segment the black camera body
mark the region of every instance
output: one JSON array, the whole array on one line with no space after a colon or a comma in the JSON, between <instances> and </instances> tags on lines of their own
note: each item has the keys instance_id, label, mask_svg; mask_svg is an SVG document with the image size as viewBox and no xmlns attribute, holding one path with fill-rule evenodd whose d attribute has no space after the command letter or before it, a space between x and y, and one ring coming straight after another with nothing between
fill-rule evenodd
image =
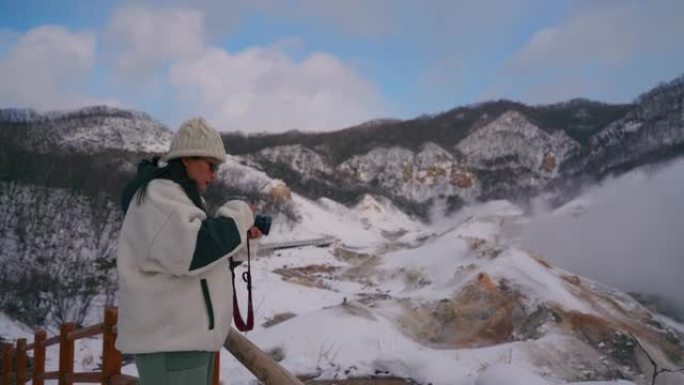
<instances>
[{"instance_id":1,"label":"black camera body","mask_svg":"<svg viewBox=\"0 0 684 385\"><path fill-rule=\"evenodd\" d=\"M260 215L257 214L255 217L254 226L258 228L264 235L268 235L270 231L272 220L272 216Z\"/></svg>"}]
</instances>

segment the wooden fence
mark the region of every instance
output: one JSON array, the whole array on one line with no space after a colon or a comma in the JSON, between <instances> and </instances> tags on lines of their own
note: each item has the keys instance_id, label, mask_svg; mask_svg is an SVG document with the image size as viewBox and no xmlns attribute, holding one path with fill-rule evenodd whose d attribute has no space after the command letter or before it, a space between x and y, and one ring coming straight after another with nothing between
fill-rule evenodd
<instances>
[{"instance_id":1,"label":"wooden fence","mask_svg":"<svg viewBox=\"0 0 684 385\"><path fill-rule=\"evenodd\" d=\"M44 385L45 380L57 380L59 385L70 385L74 383L99 383L105 385L131 385L138 384L138 378L121 374L122 357L120 352L116 350L114 344L117 334L117 323L118 313L116 307L109 307L105 309L103 323L78 329L73 322L68 322L61 325L59 335L47 338L47 333L43 330L38 330L35 334L33 343L27 344L26 338L21 338L16 341L16 346L12 344L4 344L2 351L2 371L0 375L0 385L23 385L30 381L35 385ZM74 373L74 364L75 341L82 338L93 337L103 333L102 358L101 371ZM59 344L59 369L55 371L45 372L46 347ZM214 359L215 367L213 385L219 385L219 353L217 352ZM30 371L27 366L28 359L26 354L33 349L33 360Z\"/></svg>"}]
</instances>

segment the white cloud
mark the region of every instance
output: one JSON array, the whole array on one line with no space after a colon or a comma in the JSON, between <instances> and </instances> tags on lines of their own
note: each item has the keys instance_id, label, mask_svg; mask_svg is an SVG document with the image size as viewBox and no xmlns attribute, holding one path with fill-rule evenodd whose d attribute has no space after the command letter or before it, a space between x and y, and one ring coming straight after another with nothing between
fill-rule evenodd
<instances>
[{"instance_id":1,"label":"white cloud","mask_svg":"<svg viewBox=\"0 0 684 385\"><path fill-rule=\"evenodd\" d=\"M95 59L95 36L89 32L72 32L62 26L42 26L30 30L16 40L0 58L0 104L6 106L29 107L41 109L73 108L93 100L81 95L79 88L85 84L85 78L94 65Z\"/></svg>"},{"instance_id":2,"label":"white cloud","mask_svg":"<svg viewBox=\"0 0 684 385\"><path fill-rule=\"evenodd\" d=\"M128 79L136 82L147 79L151 79L163 65L169 61L190 57L201 53L205 43L204 13L198 10L174 8L164 8L158 9L134 7L125 7L115 11L108 26L108 41L114 49L115 53L114 57L116 68Z\"/></svg>"},{"instance_id":3,"label":"white cloud","mask_svg":"<svg viewBox=\"0 0 684 385\"><path fill-rule=\"evenodd\" d=\"M617 8L579 15L562 25L542 30L535 34L523 49L512 59L512 66L523 69L530 68L540 68L567 63L573 65L580 61L589 59L593 62L600 62L610 65L618 65L638 51L638 32L633 28L639 24L639 20L633 9L627 8Z\"/></svg>"},{"instance_id":4,"label":"white cloud","mask_svg":"<svg viewBox=\"0 0 684 385\"><path fill-rule=\"evenodd\" d=\"M277 44L269 47L255 47L233 54L220 49L208 48L198 57L177 62L171 67L170 74L171 83L182 93L188 103L197 103L194 107L209 118L222 130L240 130L245 132L264 131L283 131L291 129L306 131L325 131L355 124L378 116L383 111L380 99L374 86L334 57L323 53L316 53L299 62L292 60Z\"/></svg>"},{"instance_id":5,"label":"white cloud","mask_svg":"<svg viewBox=\"0 0 684 385\"><path fill-rule=\"evenodd\" d=\"M136 9L145 9L150 10L154 13L158 10L166 10L166 12L173 9L180 10L200 10L203 14L203 18L205 38L210 38L223 39L238 27L245 12L250 11L266 11L274 8L287 7L291 7L290 1L284 2L281 0L126 0L127 8Z\"/></svg>"},{"instance_id":6,"label":"white cloud","mask_svg":"<svg viewBox=\"0 0 684 385\"><path fill-rule=\"evenodd\" d=\"M20 34L12 29L4 28L0 27L0 55L16 42L20 36Z\"/></svg>"},{"instance_id":7,"label":"white cloud","mask_svg":"<svg viewBox=\"0 0 684 385\"><path fill-rule=\"evenodd\" d=\"M684 227L681 198L684 193L684 161L679 160L659 167L645 167L586 189L579 199L555 213L539 213L526 230L523 239L523 244L531 250L542 253L553 262L574 272L627 291L659 295L671 301L684 318L684 283L681 278L684 267L682 253L684 242L681 231ZM581 206L583 210L574 209Z\"/></svg>"},{"instance_id":8,"label":"white cloud","mask_svg":"<svg viewBox=\"0 0 684 385\"><path fill-rule=\"evenodd\" d=\"M381 37L396 31L397 26L399 2L395 0L291 0L287 1L277 0L137 0L137 4L171 6L183 8L197 8L206 11L206 20L210 33L222 34L230 30L240 23L241 13L255 11L279 19L289 19L304 23L312 21L322 21L325 25L349 35L368 37Z\"/></svg>"},{"instance_id":9,"label":"white cloud","mask_svg":"<svg viewBox=\"0 0 684 385\"><path fill-rule=\"evenodd\" d=\"M507 90L508 95L532 102L548 102L580 96L584 96L614 101L616 95L624 95L631 91L632 97L658 82L670 79L662 77L664 72L671 72L670 77L676 77L684 66L684 41L677 37L684 35L684 24L680 21L684 12L684 2L676 0L664 0L648 2L620 1L593 3L591 7L575 10L563 23L539 31L504 65L504 79L515 79L516 88ZM640 81L628 78L637 75L637 70Z\"/></svg>"},{"instance_id":10,"label":"white cloud","mask_svg":"<svg viewBox=\"0 0 684 385\"><path fill-rule=\"evenodd\" d=\"M158 104L166 106L165 118L172 126L191 115L203 114L222 130L261 131L283 131L291 129L325 131L359 123L365 120L378 117L383 111L378 93L374 86L337 58L326 53L313 53L301 60L295 60L289 53L293 51L301 53L303 42L297 38L281 39L266 47L257 46L233 53L212 44L208 23L226 13L233 3L236 13L245 6L240 1L224 4L204 1L198 4L200 8L160 7L125 7L115 11L109 23L107 34L108 46L114 48L115 71L128 86L121 91L128 95L126 99L142 101L156 99ZM256 3L256 8L278 8L266 2Z\"/></svg>"}]
</instances>

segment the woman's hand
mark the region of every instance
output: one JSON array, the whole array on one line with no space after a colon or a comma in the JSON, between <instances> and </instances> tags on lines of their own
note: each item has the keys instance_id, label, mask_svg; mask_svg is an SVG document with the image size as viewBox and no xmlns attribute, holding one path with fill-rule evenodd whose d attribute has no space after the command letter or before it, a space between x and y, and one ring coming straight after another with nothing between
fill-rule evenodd
<instances>
[{"instance_id":1,"label":"woman's hand","mask_svg":"<svg viewBox=\"0 0 684 385\"><path fill-rule=\"evenodd\" d=\"M257 239L259 238L263 235L261 231L258 227L252 226L248 231L248 239Z\"/></svg>"}]
</instances>

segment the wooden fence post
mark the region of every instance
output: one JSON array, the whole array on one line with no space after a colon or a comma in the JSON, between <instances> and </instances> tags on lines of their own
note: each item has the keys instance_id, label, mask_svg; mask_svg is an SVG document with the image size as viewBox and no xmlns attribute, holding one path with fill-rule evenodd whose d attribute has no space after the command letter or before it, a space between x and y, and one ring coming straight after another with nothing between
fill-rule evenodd
<instances>
[{"instance_id":1,"label":"wooden fence post","mask_svg":"<svg viewBox=\"0 0 684 385\"><path fill-rule=\"evenodd\" d=\"M27 342L26 338L18 338L16 345L16 385L23 385L27 382L26 369L27 363L26 348Z\"/></svg>"},{"instance_id":2,"label":"wooden fence post","mask_svg":"<svg viewBox=\"0 0 684 385\"><path fill-rule=\"evenodd\" d=\"M235 330L231 329L223 346L234 356L265 385L305 385L301 381L276 362L268 355L262 351L254 344Z\"/></svg>"},{"instance_id":3,"label":"wooden fence post","mask_svg":"<svg viewBox=\"0 0 684 385\"><path fill-rule=\"evenodd\" d=\"M106 307L105 311L103 331L102 378L102 384L111 384L111 380L112 376L121 374L122 357L120 352L115 349L115 341L117 336L116 327L118 316L118 309L115 307Z\"/></svg>"},{"instance_id":4,"label":"wooden fence post","mask_svg":"<svg viewBox=\"0 0 684 385\"><path fill-rule=\"evenodd\" d=\"M220 350L215 353L214 357L214 361L212 379L212 385L219 385L220 377Z\"/></svg>"},{"instance_id":5,"label":"wooden fence post","mask_svg":"<svg viewBox=\"0 0 684 385\"><path fill-rule=\"evenodd\" d=\"M34 348L33 346L34 354L32 376L32 385L44 385L44 380L42 376L45 371L45 348L44 342L47 337L47 333L43 330L39 330L35 332L34 339Z\"/></svg>"},{"instance_id":6,"label":"wooden fence post","mask_svg":"<svg viewBox=\"0 0 684 385\"><path fill-rule=\"evenodd\" d=\"M74 360L75 341L68 338L68 334L76 329L76 324L72 322L68 322L61 325L60 332L60 341L59 372L59 376L58 385L73 385L69 375L73 374Z\"/></svg>"},{"instance_id":7,"label":"wooden fence post","mask_svg":"<svg viewBox=\"0 0 684 385\"><path fill-rule=\"evenodd\" d=\"M4 343L2 350L2 359L3 367L1 385L10 385L12 376L12 355L13 345L8 343Z\"/></svg>"}]
</instances>

